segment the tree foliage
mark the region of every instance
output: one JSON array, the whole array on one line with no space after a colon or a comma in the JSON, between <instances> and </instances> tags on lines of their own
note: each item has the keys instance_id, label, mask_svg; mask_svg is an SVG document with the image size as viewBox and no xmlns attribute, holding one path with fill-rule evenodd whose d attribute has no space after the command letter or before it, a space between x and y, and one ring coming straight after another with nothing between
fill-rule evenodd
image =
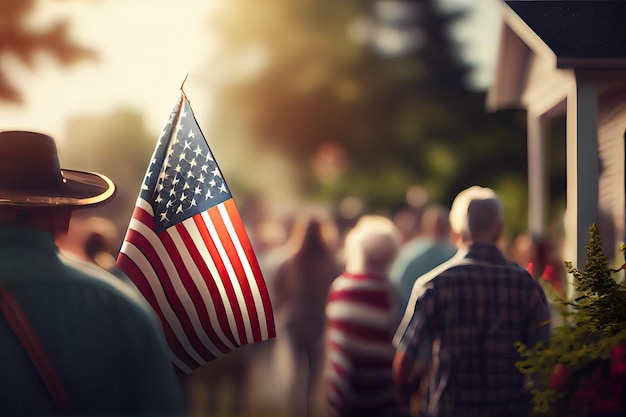
<instances>
[{"instance_id":1,"label":"tree foliage","mask_svg":"<svg viewBox=\"0 0 626 417\"><path fill-rule=\"evenodd\" d=\"M578 378L590 378L591 370L598 369L594 366L609 359L617 344L626 340L626 287L616 281L613 275L614 271L609 268L609 259L602 251L601 241L597 226L593 224L589 229L589 241L586 246L587 258L583 270L575 269L570 262L566 262L567 271L573 276L577 297L572 301L554 295L556 301L563 307L562 312L565 318L564 325L556 328L548 343L540 343L536 346L525 346L519 342L518 350L522 358L517 364L518 369L529 377L529 388L534 397L535 410L538 415L562 415L562 407L569 407ZM568 369L568 389L563 389L555 386L551 380L558 369Z\"/></svg>"},{"instance_id":2,"label":"tree foliage","mask_svg":"<svg viewBox=\"0 0 626 417\"><path fill-rule=\"evenodd\" d=\"M302 192L332 201L348 195L360 196L371 206L393 208L403 204L405 190L414 183L424 186L434 200L448 204L460 189L476 183L498 189L508 201L525 201L526 153L524 122L516 112L486 113L485 94L468 89L464 82L470 67L461 61L448 29L463 14L442 14L435 1L392 2L362 1L323 2L308 0L296 2L285 1L243 2L234 0L227 3L212 22L215 32L222 37L226 59L221 64L239 76L224 84L218 99L217 136L227 137L234 127L250 141L284 154L298 166ZM317 157L330 147L340 155L335 159L341 162L334 177L325 179L313 168ZM525 204L510 208L514 218L525 218ZM248 70L232 71L229 62L249 62ZM384 8L394 3L399 4L403 13L393 13ZM394 38L397 44L409 38L408 46L393 50Z\"/></svg>"},{"instance_id":3,"label":"tree foliage","mask_svg":"<svg viewBox=\"0 0 626 417\"><path fill-rule=\"evenodd\" d=\"M46 28L37 28L28 24L27 19L38 3L36 0L1 0L0 5L0 58L7 56L12 56L16 58L23 64L30 68L35 68L35 56L40 52L49 53L63 65L70 65L80 59L95 56L94 52L72 41L69 36L69 21L59 21ZM4 68L0 65L0 101L21 102L19 88L12 83L9 76Z\"/></svg>"},{"instance_id":4,"label":"tree foliage","mask_svg":"<svg viewBox=\"0 0 626 417\"><path fill-rule=\"evenodd\" d=\"M119 229L121 239L128 225L138 193L155 146L156 134L147 128L141 114L134 110L120 109L110 113L94 117L79 117L69 122L67 128L68 134L59 145L59 157L62 165L75 169L99 172L111 178L117 187L115 198L109 203L99 208L89 210L86 215L99 214L113 221Z\"/></svg>"}]
</instances>

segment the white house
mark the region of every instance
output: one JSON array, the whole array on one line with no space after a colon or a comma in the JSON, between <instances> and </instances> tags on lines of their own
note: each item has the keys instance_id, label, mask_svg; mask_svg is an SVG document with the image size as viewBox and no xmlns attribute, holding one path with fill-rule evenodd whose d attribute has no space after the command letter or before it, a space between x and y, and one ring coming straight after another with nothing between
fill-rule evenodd
<instances>
[{"instance_id":1,"label":"white house","mask_svg":"<svg viewBox=\"0 0 626 417\"><path fill-rule=\"evenodd\" d=\"M501 35L494 82L488 93L487 108L492 111L507 108L524 108L527 114L529 201L529 229L543 234L546 227L546 212L551 202L547 200L546 168L551 161L546 160L545 143L551 139L546 133L546 125L552 118L564 116L566 120L567 194L566 198L564 259L573 261L574 266L582 268L586 257L585 246L588 241L588 229L593 222L598 225L606 253L620 266L625 260L617 250L625 235L625 159L626 105L626 2L622 1L503 1Z\"/></svg>"}]
</instances>

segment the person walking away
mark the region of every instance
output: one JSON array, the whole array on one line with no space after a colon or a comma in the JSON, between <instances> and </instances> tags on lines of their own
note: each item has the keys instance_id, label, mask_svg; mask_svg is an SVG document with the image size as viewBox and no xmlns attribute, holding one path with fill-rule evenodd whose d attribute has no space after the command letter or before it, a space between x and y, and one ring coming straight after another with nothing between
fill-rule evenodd
<instances>
[{"instance_id":1,"label":"person walking away","mask_svg":"<svg viewBox=\"0 0 626 417\"><path fill-rule=\"evenodd\" d=\"M565 263L558 254L550 237L546 235L540 235L526 231L517 235L512 241L509 249L508 258L519 265L525 268L540 284L544 290L549 303L552 319L552 327L558 327L564 324L563 313L563 306L557 299L566 297L565 291L566 285L566 273Z\"/></svg>"},{"instance_id":2,"label":"person walking away","mask_svg":"<svg viewBox=\"0 0 626 417\"><path fill-rule=\"evenodd\" d=\"M364 215L346 236L345 247L345 271L333 281L329 294L326 309L327 322L326 329L325 391L329 415L335 417L379 417L397 410L393 387L392 364L395 351L392 342L393 336L401 317L396 304L394 288L388 277L388 270L399 249L401 242L400 232L387 217L376 215Z\"/></svg>"},{"instance_id":3,"label":"person walking away","mask_svg":"<svg viewBox=\"0 0 626 417\"><path fill-rule=\"evenodd\" d=\"M289 368L291 378L287 390L288 407L292 417L308 416L319 405L320 378L323 369L325 309L329 288L332 282L341 272L343 268L336 256L338 231L334 222L324 213L312 212L303 212L295 221L288 241L289 253L276 268L272 284L272 304L274 308L277 325L277 333L284 335L289 354L293 359L293 364Z\"/></svg>"},{"instance_id":4,"label":"person walking away","mask_svg":"<svg viewBox=\"0 0 626 417\"><path fill-rule=\"evenodd\" d=\"M525 268L535 279L548 285L551 290L557 295L561 297L565 297L565 288L566 276L565 264L558 252L550 236L533 233L526 231L517 235L513 240L509 249L508 258Z\"/></svg>"},{"instance_id":5,"label":"person walking away","mask_svg":"<svg viewBox=\"0 0 626 417\"><path fill-rule=\"evenodd\" d=\"M450 222L454 240L459 248L459 255L417 280L404 316L394 339L397 350L393 364L395 384L398 400L404 404L408 403L417 386L425 378L427 382L427 389L422 402L424 415L431 417L463 416L467 417L528 416L532 408L530 394L524 389L524 377L514 365L520 359L513 344L519 341L529 345L548 339L551 329L548 303L541 287L524 268L506 259L496 244L504 228L504 210L500 197L491 189L474 186L459 193L453 202L450 213Z\"/></svg>"},{"instance_id":6,"label":"person walking away","mask_svg":"<svg viewBox=\"0 0 626 417\"><path fill-rule=\"evenodd\" d=\"M389 271L390 280L396 285L399 299L400 306L403 310L408 302L414 283L417 278L448 260L456 253L456 248L451 239L449 221L449 209L437 204L431 204L425 208L421 218L420 234L403 244Z\"/></svg>"},{"instance_id":7,"label":"person walking away","mask_svg":"<svg viewBox=\"0 0 626 417\"><path fill-rule=\"evenodd\" d=\"M55 141L50 136L30 131L2 131L0 137L0 376L0 414L14 417L71 414L82 416L184 416L186 411L183 391L171 362L160 322L147 303L129 286L107 271L89 263L71 260L61 255L54 240L67 232L73 211L107 203L114 195L115 187L111 180L100 174L60 169Z\"/></svg>"}]
</instances>

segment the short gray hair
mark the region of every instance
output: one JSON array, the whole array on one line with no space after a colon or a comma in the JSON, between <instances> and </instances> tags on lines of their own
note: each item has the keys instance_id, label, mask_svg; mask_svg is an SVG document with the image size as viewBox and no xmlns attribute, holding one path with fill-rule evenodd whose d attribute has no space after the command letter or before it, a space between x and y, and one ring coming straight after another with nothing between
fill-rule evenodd
<instances>
[{"instance_id":1,"label":"short gray hair","mask_svg":"<svg viewBox=\"0 0 626 417\"><path fill-rule=\"evenodd\" d=\"M450 212L450 223L452 231L461 235L464 241L487 240L495 241L499 237L499 233L504 220L504 210L502 200L492 189L478 186L473 186L460 192L455 199L452 204Z\"/></svg>"}]
</instances>

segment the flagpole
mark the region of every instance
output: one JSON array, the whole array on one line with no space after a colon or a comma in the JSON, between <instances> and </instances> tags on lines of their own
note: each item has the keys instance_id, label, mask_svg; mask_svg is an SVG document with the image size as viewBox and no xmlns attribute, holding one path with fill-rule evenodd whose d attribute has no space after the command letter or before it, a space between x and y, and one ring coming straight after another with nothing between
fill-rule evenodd
<instances>
[{"instance_id":1,"label":"flagpole","mask_svg":"<svg viewBox=\"0 0 626 417\"><path fill-rule=\"evenodd\" d=\"M182 83L181 84L180 88L181 92L185 98L186 100L187 98L187 97L184 91L184 85L189 75L189 73L188 72L184 79Z\"/></svg>"}]
</instances>

